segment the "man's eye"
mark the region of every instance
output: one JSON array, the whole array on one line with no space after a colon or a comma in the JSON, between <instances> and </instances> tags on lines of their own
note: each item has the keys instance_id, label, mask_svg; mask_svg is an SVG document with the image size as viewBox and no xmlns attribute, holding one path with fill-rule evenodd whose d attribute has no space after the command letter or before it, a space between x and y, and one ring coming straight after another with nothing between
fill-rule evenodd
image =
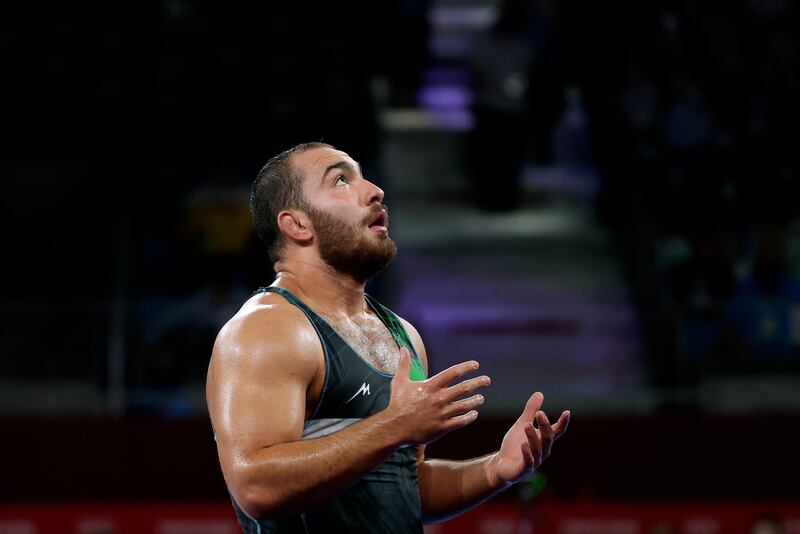
<instances>
[{"instance_id":1,"label":"man's eye","mask_svg":"<svg viewBox=\"0 0 800 534\"><path fill-rule=\"evenodd\" d=\"M342 183L346 184L347 182L347 180L345 176L343 175L339 175L336 180L335 183L335 185L340 185L340 183Z\"/></svg>"}]
</instances>

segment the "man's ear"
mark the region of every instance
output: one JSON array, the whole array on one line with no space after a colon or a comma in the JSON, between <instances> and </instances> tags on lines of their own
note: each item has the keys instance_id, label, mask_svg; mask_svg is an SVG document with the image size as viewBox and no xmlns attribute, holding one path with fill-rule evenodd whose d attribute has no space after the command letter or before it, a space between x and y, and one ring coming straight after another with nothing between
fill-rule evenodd
<instances>
[{"instance_id":1,"label":"man's ear","mask_svg":"<svg viewBox=\"0 0 800 534\"><path fill-rule=\"evenodd\" d=\"M277 224L280 230L289 238L298 241L308 241L313 237L313 233L310 220L304 212L299 210L283 210L277 216Z\"/></svg>"}]
</instances>

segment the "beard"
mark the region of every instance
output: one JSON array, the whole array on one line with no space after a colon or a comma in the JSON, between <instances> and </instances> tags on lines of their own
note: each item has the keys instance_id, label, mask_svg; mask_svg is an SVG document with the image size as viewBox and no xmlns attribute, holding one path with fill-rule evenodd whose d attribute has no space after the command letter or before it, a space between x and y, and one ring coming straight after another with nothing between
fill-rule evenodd
<instances>
[{"instance_id":1,"label":"beard","mask_svg":"<svg viewBox=\"0 0 800 534\"><path fill-rule=\"evenodd\" d=\"M314 226L321 258L324 262L338 272L351 276L360 283L364 283L384 270L394 258L398 249L393 240L383 233L368 237L364 235L364 230L381 208L389 210L384 206L375 206L369 215L356 225L350 224L328 213L309 206L304 207Z\"/></svg>"}]
</instances>

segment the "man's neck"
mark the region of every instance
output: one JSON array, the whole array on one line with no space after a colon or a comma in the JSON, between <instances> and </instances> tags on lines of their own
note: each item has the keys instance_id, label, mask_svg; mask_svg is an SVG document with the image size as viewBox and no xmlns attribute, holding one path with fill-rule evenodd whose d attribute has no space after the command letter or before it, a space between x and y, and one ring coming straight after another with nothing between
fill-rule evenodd
<instances>
[{"instance_id":1,"label":"man's neck","mask_svg":"<svg viewBox=\"0 0 800 534\"><path fill-rule=\"evenodd\" d=\"M352 316L364 312L367 308L364 297L365 289L365 283L356 280L350 276L337 271L321 261L280 260L275 265L276 279L273 285L287 289L319 313L335 316Z\"/></svg>"}]
</instances>

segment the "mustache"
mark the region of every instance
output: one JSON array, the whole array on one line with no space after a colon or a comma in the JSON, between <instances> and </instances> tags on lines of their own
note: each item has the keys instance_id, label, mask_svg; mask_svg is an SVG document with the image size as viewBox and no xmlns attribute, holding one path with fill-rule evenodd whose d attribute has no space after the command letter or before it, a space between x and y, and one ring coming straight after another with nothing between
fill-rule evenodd
<instances>
[{"instance_id":1,"label":"mustache","mask_svg":"<svg viewBox=\"0 0 800 534\"><path fill-rule=\"evenodd\" d=\"M367 224L371 223L376 213L384 209L388 218L389 210L388 206L384 204L379 204L377 203L372 205L369 214L363 218L363 224Z\"/></svg>"}]
</instances>

